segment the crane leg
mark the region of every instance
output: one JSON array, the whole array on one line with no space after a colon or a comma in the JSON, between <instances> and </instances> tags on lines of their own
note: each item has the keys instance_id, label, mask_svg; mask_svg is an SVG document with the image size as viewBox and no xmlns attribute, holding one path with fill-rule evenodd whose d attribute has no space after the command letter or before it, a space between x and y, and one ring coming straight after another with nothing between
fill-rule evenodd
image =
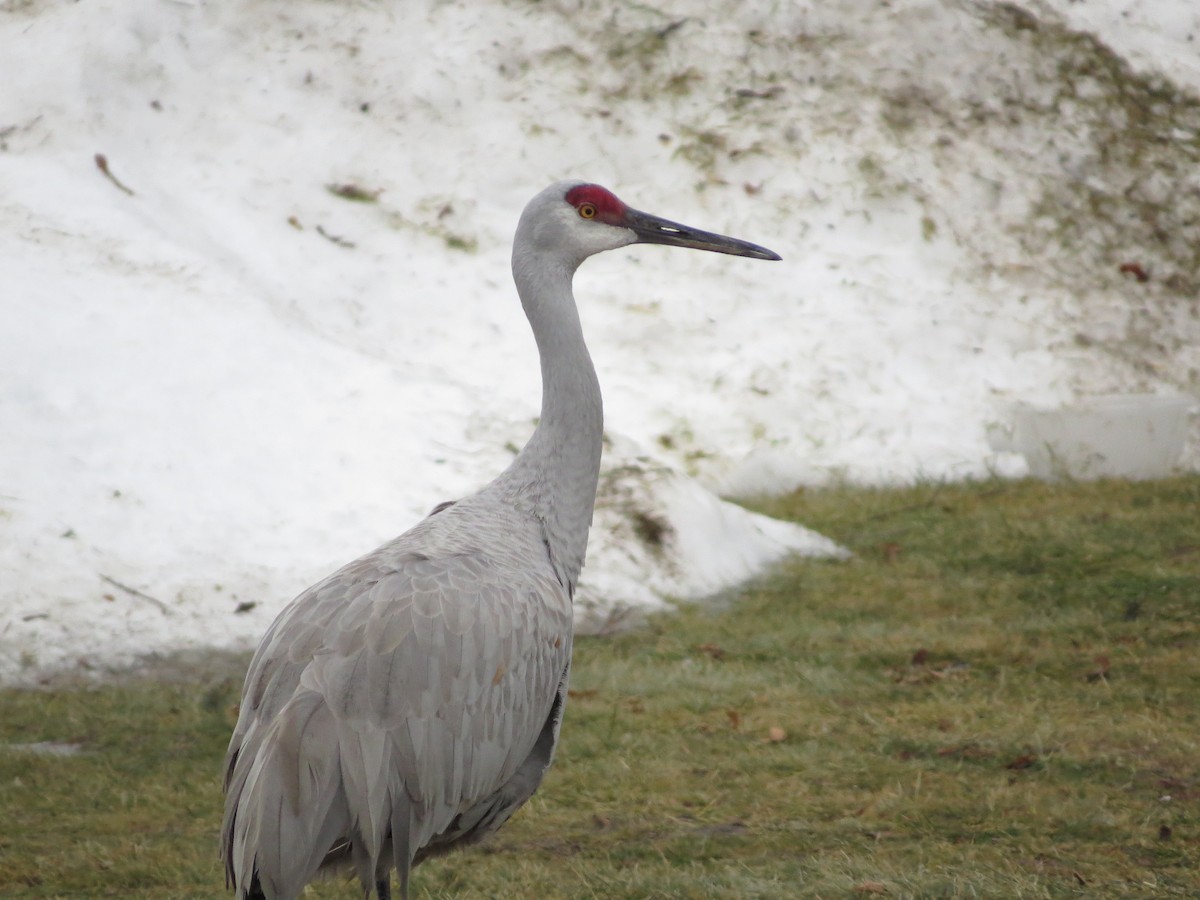
<instances>
[{"instance_id":1,"label":"crane leg","mask_svg":"<svg viewBox=\"0 0 1200 900\"><path fill-rule=\"evenodd\" d=\"M376 890L377 900L391 900L390 880L386 877L376 882Z\"/></svg>"}]
</instances>

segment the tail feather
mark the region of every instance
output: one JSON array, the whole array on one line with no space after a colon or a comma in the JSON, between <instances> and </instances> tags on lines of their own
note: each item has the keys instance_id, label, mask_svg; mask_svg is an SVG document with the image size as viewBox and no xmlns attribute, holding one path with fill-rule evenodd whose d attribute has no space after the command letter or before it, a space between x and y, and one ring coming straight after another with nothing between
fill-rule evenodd
<instances>
[{"instance_id":1,"label":"tail feather","mask_svg":"<svg viewBox=\"0 0 1200 900\"><path fill-rule=\"evenodd\" d=\"M409 900L409 880L415 854L412 838L415 824L413 803L402 786L391 796L391 830L392 862L396 871L400 900Z\"/></svg>"},{"instance_id":2,"label":"tail feather","mask_svg":"<svg viewBox=\"0 0 1200 900\"><path fill-rule=\"evenodd\" d=\"M329 848L348 832L351 823L341 782L336 721L318 693L302 691L292 698L254 747L244 746L235 761L227 801L225 848L228 877L241 896L249 896L256 887L265 900L294 900L319 869Z\"/></svg>"},{"instance_id":3,"label":"tail feather","mask_svg":"<svg viewBox=\"0 0 1200 900\"><path fill-rule=\"evenodd\" d=\"M364 895L368 895L372 884L378 884L380 879L386 884L389 864L382 862L385 841L390 825L386 787L389 761L388 744L385 734L377 730L359 730L341 722L338 731L340 770L345 801L354 829L350 839L350 853L355 871L364 889Z\"/></svg>"}]
</instances>

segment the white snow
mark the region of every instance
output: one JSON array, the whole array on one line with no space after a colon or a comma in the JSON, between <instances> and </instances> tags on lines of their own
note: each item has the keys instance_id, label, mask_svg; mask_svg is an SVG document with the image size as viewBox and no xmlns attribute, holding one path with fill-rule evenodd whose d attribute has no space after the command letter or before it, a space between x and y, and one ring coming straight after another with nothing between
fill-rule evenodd
<instances>
[{"instance_id":1,"label":"white snow","mask_svg":"<svg viewBox=\"0 0 1200 900\"><path fill-rule=\"evenodd\" d=\"M712 594L755 575L786 554L840 555L826 538L718 500L846 479L867 483L1024 473L1020 458L990 451L985 430L1016 401L1050 402L1123 390L1195 393L1200 360L1198 316L1163 287L1166 253L1123 218L1095 229L1107 242L1041 240L1046 185L1080 185L1105 196L1130 189L1165 203L1200 192L1196 165L1137 172L1102 167L1083 87L1063 101L1044 44L956 0L669 4L466 2L234 4L183 0L6 0L0 13L0 681L30 680L59 667L106 669L144 654L188 647L251 647L289 597L329 571L408 527L438 502L472 491L498 472L532 431L539 393L536 353L507 272L510 236L524 202L552 179L577 176L606 184L634 206L779 250L781 264L638 246L588 262L575 288L605 394L610 449L580 601L581 625L600 628L629 610ZM1200 91L1197 14L1189 0L1022 3L1043 20L1094 30L1133 66ZM1146 287L1117 273L1118 263L1163 258ZM379 194L375 203L350 202L326 188L349 183ZM1185 121L1177 130L1182 154L1198 140ZM1114 236L1126 241L1129 259L1105 256Z\"/></svg>"}]
</instances>

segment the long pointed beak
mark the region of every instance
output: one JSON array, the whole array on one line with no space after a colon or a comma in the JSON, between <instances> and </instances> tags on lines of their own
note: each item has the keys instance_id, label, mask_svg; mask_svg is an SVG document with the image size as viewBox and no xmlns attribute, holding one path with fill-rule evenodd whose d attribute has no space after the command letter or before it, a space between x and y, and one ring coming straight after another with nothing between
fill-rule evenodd
<instances>
[{"instance_id":1,"label":"long pointed beak","mask_svg":"<svg viewBox=\"0 0 1200 900\"><path fill-rule=\"evenodd\" d=\"M768 260L781 260L780 256L769 249L746 241L700 230L631 208L627 208L623 224L637 235L637 243L661 244Z\"/></svg>"}]
</instances>

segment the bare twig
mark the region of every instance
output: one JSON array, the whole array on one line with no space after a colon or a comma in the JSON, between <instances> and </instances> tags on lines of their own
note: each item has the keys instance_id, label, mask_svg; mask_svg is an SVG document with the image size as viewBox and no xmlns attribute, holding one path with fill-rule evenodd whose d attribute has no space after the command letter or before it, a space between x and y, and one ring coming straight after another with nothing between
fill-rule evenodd
<instances>
[{"instance_id":1,"label":"bare twig","mask_svg":"<svg viewBox=\"0 0 1200 900\"><path fill-rule=\"evenodd\" d=\"M170 615L171 613L168 607L160 600L122 583L108 576L101 573L100 578L104 581L121 590L131 595L155 604L161 611L165 615Z\"/></svg>"},{"instance_id":2,"label":"bare twig","mask_svg":"<svg viewBox=\"0 0 1200 900\"><path fill-rule=\"evenodd\" d=\"M315 230L323 237L335 244L344 248L353 249L356 244L337 235L332 234L324 230L322 226L318 225Z\"/></svg>"},{"instance_id":3,"label":"bare twig","mask_svg":"<svg viewBox=\"0 0 1200 900\"><path fill-rule=\"evenodd\" d=\"M655 32L656 36L661 39L666 39L672 33L685 25L689 20L688 16L669 23Z\"/></svg>"},{"instance_id":4,"label":"bare twig","mask_svg":"<svg viewBox=\"0 0 1200 900\"><path fill-rule=\"evenodd\" d=\"M94 160L97 167L114 185L128 195L133 196L135 192L124 184L111 173L106 156L97 152L94 156Z\"/></svg>"},{"instance_id":5,"label":"bare twig","mask_svg":"<svg viewBox=\"0 0 1200 900\"><path fill-rule=\"evenodd\" d=\"M784 88L779 85L773 85L768 88L761 90L746 88L740 88L735 91L735 96L742 99L772 99L783 92Z\"/></svg>"}]
</instances>

